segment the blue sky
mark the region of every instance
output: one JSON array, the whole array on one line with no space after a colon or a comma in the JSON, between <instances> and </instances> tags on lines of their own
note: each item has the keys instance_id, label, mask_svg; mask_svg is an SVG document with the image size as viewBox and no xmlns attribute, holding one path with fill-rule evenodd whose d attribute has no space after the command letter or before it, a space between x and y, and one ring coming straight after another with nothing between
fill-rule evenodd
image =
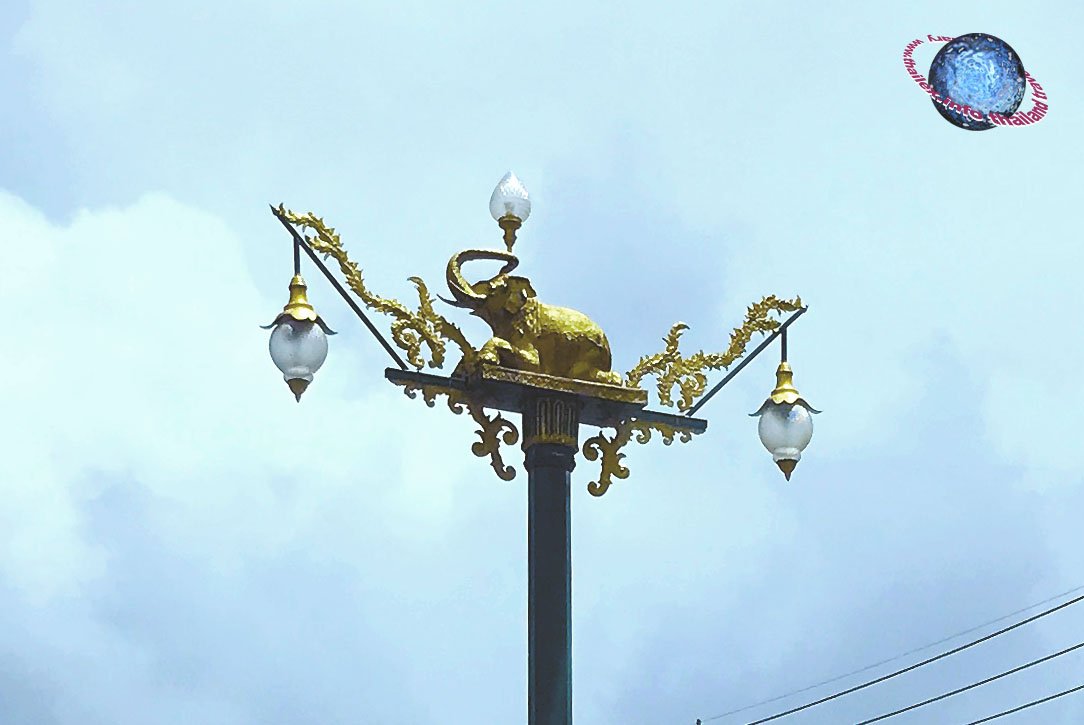
<instances>
[{"instance_id":1,"label":"blue sky","mask_svg":"<svg viewBox=\"0 0 1084 725\"><path fill-rule=\"evenodd\" d=\"M286 301L291 249L267 203L315 211L336 226L374 291L406 300L414 273L438 288L448 256L462 248L500 244L486 205L494 183L513 168L534 199L516 248L542 299L585 311L606 329L619 371L657 349L673 321L687 322L686 349L721 348L749 303L766 294L800 295L810 306L789 343L797 388L824 413L791 483L783 481L748 419L773 386L774 353L765 353L704 409L711 428L691 444L629 449L630 476L597 500L584 490L596 469L581 458L573 477L574 699L580 723L688 723L826 679L1084 584L1078 517L1084 506L1080 451L1079 194L1082 165L1080 4L1002 2L607 4L261 2L87 3L13 0L2 5L0 196L10 366L0 401L4 471L0 484L0 704L11 723L520 723L526 708L526 474L504 484L471 451L471 421L408 399L382 379L385 355L311 267L310 298L339 336L299 406L267 356L266 325ZM1007 40L1050 96L1048 117L1033 126L969 134L946 123L902 68L902 48L917 37L987 32ZM991 644L784 722L839 724L877 715L1082 641L1084 613L1070 610ZM1078 653L895 721L962 723L1080 683ZM1008 722L1071 724L1084 720L1079 694L1016 716ZM925 43L914 55L925 72L936 49ZM476 341L487 332L477 320L462 321Z\"/></svg>"}]
</instances>

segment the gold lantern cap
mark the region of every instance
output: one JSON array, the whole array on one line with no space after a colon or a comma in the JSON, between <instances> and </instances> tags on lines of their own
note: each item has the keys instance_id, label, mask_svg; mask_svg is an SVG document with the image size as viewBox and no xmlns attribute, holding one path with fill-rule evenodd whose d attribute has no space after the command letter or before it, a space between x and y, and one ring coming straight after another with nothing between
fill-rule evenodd
<instances>
[{"instance_id":1,"label":"gold lantern cap","mask_svg":"<svg viewBox=\"0 0 1084 725\"><path fill-rule=\"evenodd\" d=\"M793 384L793 371L788 362L785 361L780 363L776 371L777 385L770 395L771 400L777 404L787 403L792 404L796 402L800 399L800 395Z\"/></svg>"},{"instance_id":2,"label":"gold lantern cap","mask_svg":"<svg viewBox=\"0 0 1084 725\"><path fill-rule=\"evenodd\" d=\"M771 404L782 405L800 404L812 413L820 413L821 411L815 409L802 397L793 384L793 371L788 361L784 361L779 364L776 372L777 384L765 402L756 413L750 414L755 416L762 414L766 407Z\"/></svg>"},{"instance_id":3,"label":"gold lantern cap","mask_svg":"<svg viewBox=\"0 0 1084 725\"><path fill-rule=\"evenodd\" d=\"M264 329L270 329L288 318L302 322L306 321L318 324L325 333L331 335L335 334L320 317L307 299L307 286L301 274L295 274L291 280L289 287L290 294L289 299L282 312L268 325L260 327Z\"/></svg>"}]
</instances>

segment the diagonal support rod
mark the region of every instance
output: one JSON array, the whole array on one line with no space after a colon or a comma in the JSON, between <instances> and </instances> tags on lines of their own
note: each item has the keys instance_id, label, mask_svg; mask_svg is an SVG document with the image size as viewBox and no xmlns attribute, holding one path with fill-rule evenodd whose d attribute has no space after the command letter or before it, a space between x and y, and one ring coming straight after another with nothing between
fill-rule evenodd
<instances>
[{"instance_id":1,"label":"diagonal support rod","mask_svg":"<svg viewBox=\"0 0 1084 725\"><path fill-rule=\"evenodd\" d=\"M295 273L298 273L299 265L299 248L303 249L314 263L323 273L333 286L381 344L401 369L407 370L408 366L377 329L336 279L289 221L284 218L274 206L270 205L273 213L276 217L291 234L294 240Z\"/></svg>"},{"instance_id":2,"label":"diagonal support rod","mask_svg":"<svg viewBox=\"0 0 1084 725\"><path fill-rule=\"evenodd\" d=\"M786 320L748 356L746 357L716 385L695 405L685 415L691 417L714 395L733 378L748 364L780 335L784 335L787 327L808 310L808 305L798 310Z\"/></svg>"}]
</instances>

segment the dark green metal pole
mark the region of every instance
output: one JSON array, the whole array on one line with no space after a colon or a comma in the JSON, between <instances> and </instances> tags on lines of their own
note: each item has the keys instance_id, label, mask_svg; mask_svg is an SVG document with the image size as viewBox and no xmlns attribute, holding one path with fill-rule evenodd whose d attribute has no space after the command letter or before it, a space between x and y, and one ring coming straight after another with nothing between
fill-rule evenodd
<instances>
[{"instance_id":1,"label":"dark green metal pole","mask_svg":"<svg viewBox=\"0 0 1084 725\"><path fill-rule=\"evenodd\" d=\"M525 463L528 473L528 646L529 654L528 697L529 725L572 725L570 479L577 447L579 403L574 400L552 397L541 397L529 400L523 412Z\"/></svg>"}]
</instances>

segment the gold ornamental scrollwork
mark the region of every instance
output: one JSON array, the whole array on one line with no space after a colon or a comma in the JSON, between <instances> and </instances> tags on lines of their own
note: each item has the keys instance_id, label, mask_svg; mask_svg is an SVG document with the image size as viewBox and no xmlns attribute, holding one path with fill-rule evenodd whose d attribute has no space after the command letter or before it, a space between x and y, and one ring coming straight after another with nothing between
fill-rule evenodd
<instances>
[{"instance_id":1,"label":"gold ornamental scrollwork","mask_svg":"<svg viewBox=\"0 0 1084 725\"><path fill-rule=\"evenodd\" d=\"M608 438L601 432L597 435L585 440L582 451L587 460L595 461L601 456L602 467L599 479L590 483L587 488L592 495L601 496L607 491L615 478L623 480L628 478L630 470L620 462L625 456L620 450L631 441L634 433L636 442L644 445L652 439L652 431L659 432L665 445L670 445L676 440L686 443L692 440L693 431L660 422L635 419L628 419L620 422L614 429L613 438Z\"/></svg>"},{"instance_id":2,"label":"gold ornamental scrollwork","mask_svg":"<svg viewBox=\"0 0 1084 725\"><path fill-rule=\"evenodd\" d=\"M626 456L619 451L630 441L632 433L632 422L628 420L623 420L614 427L615 432L612 438L608 438L601 432L597 435L585 440L582 449L582 453L587 460L594 461L601 457L601 472L598 480L590 482L587 487L589 493L597 497L604 495L612 483L612 478L625 479L630 475L629 469L621 464L621 460Z\"/></svg>"},{"instance_id":3,"label":"gold ornamental scrollwork","mask_svg":"<svg viewBox=\"0 0 1084 725\"><path fill-rule=\"evenodd\" d=\"M676 439L683 443L687 443L691 441L693 433L689 430L676 427L668 424L651 421L634 420L631 427L636 433L636 443L645 444L651 440L652 430L659 432L663 440L664 445L670 446Z\"/></svg>"},{"instance_id":4,"label":"gold ornamental scrollwork","mask_svg":"<svg viewBox=\"0 0 1084 725\"><path fill-rule=\"evenodd\" d=\"M492 466L498 477L505 481L509 481L515 478L517 472L512 466L504 464L499 448L500 442L510 446L516 444L519 439L519 433L514 424L502 417L499 413L495 413L492 418L486 416L483 408L468 401L467 406L471 416L478 423L481 428L477 433L481 439L472 445L472 452L479 457L489 456Z\"/></svg>"},{"instance_id":5,"label":"gold ornamental scrollwork","mask_svg":"<svg viewBox=\"0 0 1084 725\"><path fill-rule=\"evenodd\" d=\"M665 347L662 353L642 357L635 367L626 374L625 386L639 388L643 377L653 374L657 380L657 390L660 404L673 407L673 389L676 384L680 392L677 408L683 412L692 408L695 402L706 390L707 378L703 371L727 368L743 354L754 332L772 332L782 323L769 315L773 311L781 312L794 311L802 308L800 297L793 300L780 299L773 295L749 306L744 323L733 330L728 349L721 353L708 353L701 351L685 358L681 355L678 349L681 334L689 327L680 321L674 325L664 339Z\"/></svg>"},{"instance_id":6,"label":"gold ornamental scrollwork","mask_svg":"<svg viewBox=\"0 0 1084 725\"><path fill-rule=\"evenodd\" d=\"M301 214L293 212L280 204L276 211L282 218L313 233L304 237L311 248L326 258L334 257L350 289L371 309L392 317L391 336L396 345L406 352L407 360L418 369L424 367L425 361L422 355L423 344L429 349L429 367L441 368L445 359L446 343L449 339L461 349L465 366L471 366L478 355L459 328L434 310L432 297L424 281L417 277L408 278L416 287L419 297L418 311L413 311L398 301L373 294L365 285L360 268L349 257L335 229L326 225L323 220L312 213Z\"/></svg>"},{"instance_id":7,"label":"gold ornamental scrollwork","mask_svg":"<svg viewBox=\"0 0 1084 725\"><path fill-rule=\"evenodd\" d=\"M506 481L512 481L516 475L515 468L504 463L499 444L514 445L519 441L519 432L512 422L497 413L491 417L487 415L483 407L470 399L457 389L443 386L407 383L403 385L405 396L415 399L420 391L422 398L429 407L434 407L437 395L447 395L449 408L453 413L461 414L465 408L481 429L475 432L481 439L473 443L471 449L473 454L482 458L489 457L491 465L498 477Z\"/></svg>"},{"instance_id":8,"label":"gold ornamental scrollwork","mask_svg":"<svg viewBox=\"0 0 1084 725\"><path fill-rule=\"evenodd\" d=\"M429 408L434 408L437 395L448 395L448 404L450 409L458 415L463 411L460 390L436 385L412 384L403 385L403 392L408 398L415 399L420 391L423 400Z\"/></svg>"}]
</instances>

